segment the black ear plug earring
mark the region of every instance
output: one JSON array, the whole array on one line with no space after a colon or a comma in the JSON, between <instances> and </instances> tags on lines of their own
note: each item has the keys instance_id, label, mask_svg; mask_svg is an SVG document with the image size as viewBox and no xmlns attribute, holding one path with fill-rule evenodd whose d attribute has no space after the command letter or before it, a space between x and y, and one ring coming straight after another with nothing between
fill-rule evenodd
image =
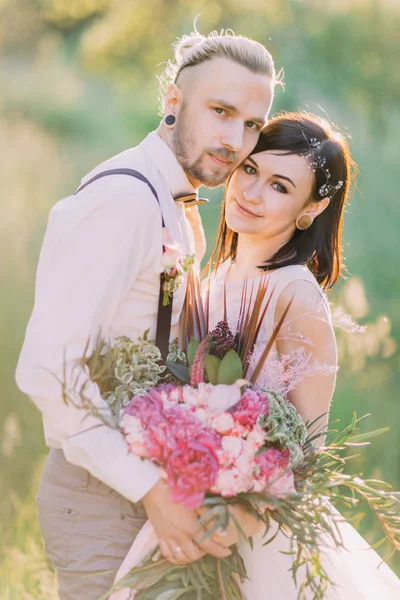
<instances>
[{"instance_id":1,"label":"black ear plug earring","mask_svg":"<svg viewBox=\"0 0 400 600\"><path fill-rule=\"evenodd\" d=\"M167 126L171 126L175 124L176 119L175 116L170 114L165 117L165 122Z\"/></svg>"}]
</instances>

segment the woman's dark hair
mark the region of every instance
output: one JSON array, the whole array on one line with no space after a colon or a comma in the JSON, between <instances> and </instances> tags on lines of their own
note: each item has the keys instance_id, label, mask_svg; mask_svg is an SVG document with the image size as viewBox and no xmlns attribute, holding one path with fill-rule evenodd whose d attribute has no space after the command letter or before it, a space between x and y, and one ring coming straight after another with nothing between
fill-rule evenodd
<instances>
[{"instance_id":1,"label":"woman's dark hair","mask_svg":"<svg viewBox=\"0 0 400 600\"><path fill-rule=\"evenodd\" d=\"M313 222L309 229L303 230L297 229L291 239L259 268L266 271L290 265L301 264L307 265L323 289L330 290L340 276L343 266L341 243L342 233L343 214L357 171L357 167L351 156L346 139L325 120L317 116L301 112L284 113L274 118L263 128L257 145L251 154L277 150L289 154L308 155L306 159L323 165L313 169L314 181L310 201L317 202L327 195L331 198L329 205ZM216 244L209 263L216 267L229 258L234 261L236 257L238 238L238 234L229 229L225 220L225 200L222 208ZM327 190L321 189L328 181L330 185Z\"/></svg>"}]
</instances>

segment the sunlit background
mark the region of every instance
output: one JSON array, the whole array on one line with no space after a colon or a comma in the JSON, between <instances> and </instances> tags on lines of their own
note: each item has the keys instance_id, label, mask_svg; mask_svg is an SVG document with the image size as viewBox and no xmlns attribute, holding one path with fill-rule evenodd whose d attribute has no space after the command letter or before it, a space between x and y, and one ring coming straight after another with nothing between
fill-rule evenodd
<instances>
[{"instance_id":1,"label":"sunlit background","mask_svg":"<svg viewBox=\"0 0 400 600\"><path fill-rule=\"evenodd\" d=\"M365 334L337 330L341 364L331 417L346 423L354 410L359 415L373 413L363 426L363 430L390 426L390 430L353 459L353 467L368 477L384 478L400 489L399 402L400 280L399 276L400 212L399 174L400 104L400 2L393 0L179 0L0 0L0 284L1 407L0 413L0 600L55 599L54 577L43 553L34 499L45 452L40 416L32 403L15 388L14 370L33 300L35 270L48 212L53 203L75 190L81 177L100 161L139 142L158 122L158 80L176 37L191 30L196 13L201 13L197 26L202 33L227 27L264 43L273 54L277 68L284 67L286 89L277 91L273 110L305 108L326 116L351 136L351 147L361 171L358 190L346 215L345 250L348 278L337 285L331 301L367 328ZM216 224L220 191L206 192L213 201L202 212L211 246ZM358 526L371 543L380 539L375 522L364 518ZM391 563L400 575L399 561Z\"/></svg>"}]
</instances>

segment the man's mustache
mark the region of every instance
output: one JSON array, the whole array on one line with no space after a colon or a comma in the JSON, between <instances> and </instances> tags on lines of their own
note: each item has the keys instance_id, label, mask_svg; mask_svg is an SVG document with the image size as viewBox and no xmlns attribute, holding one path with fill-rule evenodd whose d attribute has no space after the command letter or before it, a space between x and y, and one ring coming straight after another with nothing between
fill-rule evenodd
<instances>
[{"instance_id":1,"label":"man's mustache","mask_svg":"<svg viewBox=\"0 0 400 600\"><path fill-rule=\"evenodd\" d=\"M208 153L225 160L228 160L235 164L238 162L239 158L237 153L225 148L221 148L215 149L211 148L207 150Z\"/></svg>"}]
</instances>

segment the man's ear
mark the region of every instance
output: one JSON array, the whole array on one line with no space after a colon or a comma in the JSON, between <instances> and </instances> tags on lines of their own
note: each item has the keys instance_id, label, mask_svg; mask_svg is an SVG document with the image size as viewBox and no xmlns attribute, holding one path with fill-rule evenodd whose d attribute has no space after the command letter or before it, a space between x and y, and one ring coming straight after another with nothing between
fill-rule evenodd
<instances>
[{"instance_id":1,"label":"man's ear","mask_svg":"<svg viewBox=\"0 0 400 600\"><path fill-rule=\"evenodd\" d=\"M179 112L182 101L182 91L175 83L171 83L168 87L167 91L165 95L163 103L164 115L172 115L176 116Z\"/></svg>"}]
</instances>

